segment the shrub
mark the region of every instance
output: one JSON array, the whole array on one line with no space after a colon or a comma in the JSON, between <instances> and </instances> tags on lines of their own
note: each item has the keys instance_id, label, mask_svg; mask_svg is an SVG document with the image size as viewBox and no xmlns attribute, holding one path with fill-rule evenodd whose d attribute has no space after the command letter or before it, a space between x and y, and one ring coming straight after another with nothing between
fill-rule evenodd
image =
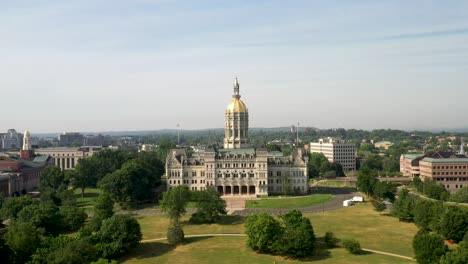
<instances>
[{"instance_id":1,"label":"shrub","mask_svg":"<svg viewBox=\"0 0 468 264\"><path fill-rule=\"evenodd\" d=\"M354 254L360 254L361 250L361 246L359 242L360 241L358 241L354 239L347 239L342 241L342 245L349 253Z\"/></svg>"},{"instance_id":2,"label":"shrub","mask_svg":"<svg viewBox=\"0 0 468 264\"><path fill-rule=\"evenodd\" d=\"M377 200L372 200L372 204L374 207L374 208L377 212L381 212L385 210L386 209L386 205L381 201Z\"/></svg>"},{"instance_id":3,"label":"shrub","mask_svg":"<svg viewBox=\"0 0 468 264\"><path fill-rule=\"evenodd\" d=\"M334 248L337 244L339 241L340 240L335 237L333 232L326 232L324 237L324 241L328 248Z\"/></svg>"},{"instance_id":4,"label":"shrub","mask_svg":"<svg viewBox=\"0 0 468 264\"><path fill-rule=\"evenodd\" d=\"M175 245L180 244L184 242L184 233L182 225L179 220L180 219L176 218L170 221L167 233L167 237L169 244L171 244Z\"/></svg>"}]
</instances>

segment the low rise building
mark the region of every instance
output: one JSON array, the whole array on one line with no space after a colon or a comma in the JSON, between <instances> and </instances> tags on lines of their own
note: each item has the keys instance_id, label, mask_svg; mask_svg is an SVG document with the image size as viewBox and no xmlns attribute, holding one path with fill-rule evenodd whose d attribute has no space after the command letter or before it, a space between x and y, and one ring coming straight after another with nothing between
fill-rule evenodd
<instances>
[{"instance_id":1,"label":"low rise building","mask_svg":"<svg viewBox=\"0 0 468 264\"><path fill-rule=\"evenodd\" d=\"M422 180L426 179L430 179L438 183L442 184L445 188L451 192L455 192L464 187L468 187L468 157L462 153L456 154L452 152L438 152L431 154L412 155L406 154L402 155L400 159L401 173L402 171L403 176L418 177Z\"/></svg>"},{"instance_id":2,"label":"low rise building","mask_svg":"<svg viewBox=\"0 0 468 264\"><path fill-rule=\"evenodd\" d=\"M45 148L40 148L35 150L35 154L46 155L51 156L54 160L54 165L58 167L63 170L74 169L80 159L87 158L92 156L104 148L100 146L86 146L84 147L67 147Z\"/></svg>"},{"instance_id":3,"label":"low rise building","mask_svg":"<svg viewBox=\"0 0 468 264\"><path fill-rule=\"evenodd\" d=\"M352 171L356 170L356 147L354 144L345 142L344 140L340 140L329 137L325 139L319 139L319 141L310 143L310 153L322 153L330 162L334 162L338 163L342 166L344 171Z\"/></svg>"}]
</instances>

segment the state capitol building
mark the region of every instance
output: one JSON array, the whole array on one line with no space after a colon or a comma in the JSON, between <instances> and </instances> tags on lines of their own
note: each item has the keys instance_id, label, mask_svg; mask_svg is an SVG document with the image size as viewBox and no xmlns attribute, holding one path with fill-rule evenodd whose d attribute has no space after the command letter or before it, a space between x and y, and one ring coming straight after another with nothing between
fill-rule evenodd
<instances>
[{"instance_id":1,"label":"state capitol building","mask_svg":"<svg viewBox=\"0 0 468 264\"><path fill-rule=\"evenodd\" d=\"M291 193L292 194L304 194L308 193L307 155L302 148L294 148L289 156L284 156L279 152L269 152L265 149L255 149L250 146L248 128L249 130L249 115L248 110L239 93L239 85L237 77L234 84L234 91L233 98L227 106L225 113L225 125L224 148L210 147L204 151L196 152L188 156L185 149L173 149L169 151L166 161L166 177L168 190L177 185L186 185L191 190L204 190L209 187L213 187L224 195L262 195Z\"/></svg>"}]
</instances>

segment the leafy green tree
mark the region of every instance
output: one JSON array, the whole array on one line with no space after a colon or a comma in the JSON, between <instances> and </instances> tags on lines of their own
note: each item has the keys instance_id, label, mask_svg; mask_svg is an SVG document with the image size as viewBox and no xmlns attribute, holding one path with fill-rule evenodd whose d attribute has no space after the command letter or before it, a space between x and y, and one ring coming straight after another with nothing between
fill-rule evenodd
<instances>
[{"instance_id":1,"label":"leafy green tree","mask_svg":"<svg viewBox=\"0 0 468 264\"><path fill-rule=\"evenodd\" d=\"M323 174L323 178L328 179L336 178L336 176L337 176L335 171L331 170L332 171L328 171L324 173Z\"/></svg>"},{"instance_id":2,"label":"leafy green tree","mask_svg":"<svg viewBox=\"0 0 468 264\"><path fill-rule=\"evenodd\" d=\"M279 145L271 143L269 143L266 145L266 149L271 152L272 151L277 151L281 152L281 147Z\"/></svg>"},{"instance_id":3,"label":"leafy green tree","mask_svg":"<svg viewBox=\"0 0 468 264\"><path fill-rule=\"evenodd\" d=\"M391 214L399 218L400 220L409 221L413 220L414 215L413 214L414 207L415 203L415 198L411 196L410 195L408 190L404 189L402 189L399 194L398 198L395 201L392 208Z\"/></svg>"},{"instance_id":4,"label":"leafy green tree","mask_svg":"<svg viewBox=\"0 0 468 264\"><path fill-rule=\"evenodd\" d=\"M468 203L468 187L464 187L462 188L456 192L450 195L450 201L460 203Z\"/></svg>"},{"instance_id":5,"label":"leafy green tree","mask_svg":"<svg viewBox=\"0 0 468 264\"><path fill-rule=\"evenodd\" d=\"M163 198L161 202L161 207L171 219L179 218L186 213L186 208L187 204L190 199L190 192L187 186L183 185L179 185L164 193L163 194Z\"/></svg>"},{"instance_id":6,"label":"leafy green tree","mask_svg":"<svg viewBox=\"0 0 468 264\"><path fill-rule=\"evenodd\" d=\"M84 210L85 209L74 206L61 206L59 211L59 215L61 216L63 223L63 228L68 231L76 231L80 229L83 225L88 216Z\"/></svg>"},{"instance_id":7,"label":"leafy green tree","mask_svg":"<svg viewBox=\"0 0 468 264\"><path fill-rule=\"evenodd\" d=\"M274 253L276 249L277 245L276 244L282 236L283 231L280 223L271 216L265 213L261 213L259 214L255 214L247 217L245 224L245 231L248 238L247 245L253 250L259 252L270 253Z\"/></svg>"},{"instance_id":8,"label":"leafy green tree","mask_svg":"<svg viewBox=\"0 0 468 264\"><path fill-rule=\"evenodd\" d=\"M64 183L64 174L61 169L55 166L47 166L41 173L40 181L39 186L40 191L50 188L55 190L62 186Z\"/></svg>"},{"instance_id":9,"label":"leafy green tree","mask_svg":"<svg viewBox=\"0 0 468 264\"><path fill-rule=\"evenodd\" d=\"M197 212L191 216L190 221L196 223L214 223L219 220L221 215L226 215L226 202L221 198L221 194L213 188L208 187L205 191L196 191L191 194L193 200L195 200L197 204Z\"/></svg>"},{"instance_id":10,"label":"leafy green tree","mask_svg":"<svg viewBox=\"0 0 468 264\"><path fill-rule=\"evenodd\" d=\"M28 222L20 222L14 221L9 225L8 230L4 237L7 244L13 252L13 263L24 263L28 261L33 253L41 246L42 232L35 227L32 223Z\"/></svg>"},{"instance_id":11,"label":"leafy green tree","mask_svg":"<svg viewBox=\"0 0 468 264\"><path fill-rule=\"evenodd\" d=\"M373 154L365 157L362 166L361 164L361 169L366 169L378 171L382 171L383 169L383 158L378 155Z\"/></svg>"},{"instance_id":12,"label":"leafy green tree","mask_svg":"<svg viewBox=\"0 0 468 264\"><path fill-rule=\"evenodd\" d=\"M165 161L169 152L169 150L175 148L176 146L174 143L166 140L162 141L161 141L158 146L157 155L159 159L160 160Z\"/></svg>"},{"instance_id":13,"label":"leafy green tree","mask_svg":"<svg viewBox=\"0 0 468 264\"><path fill-rule=\"evenodd\" d=\"M359 190L370 196L374 195L374 188L378 181L376 177L375 172L369 169L365 168L362 168L358 171L357 176L357 180L356 185L358 189Z\"/></svg>"},{"instance_id":14,"label":"leafy green tree","mask_svg":"<svg viewBox=\"0 0 468 264\"><path fill-rule=\"evenodd\" d=\"M413 237L413 248L416 259L418 263L423 264L428 264L439 263L440 258L448 251L448 249L442 237L438 235L434 234L429 234L427 231L421 230Z\"/></svg>"},{"instance_id":15,"label":"leafy green tree","mask_svg":"<svg viewBox=\"0 0 468 264\"><path fill-rule=\"evenodd\" d=\"M114 215L113 209L114 203L114 202L111 198L107 193L102 193L98 198L96 202L96 204L94 208L94 214L90 222L90 226L92 231L98 231L101 227L101 225L102 221Z\"/></svg>"},{"instance_id":16,"label":"leafy green tree","mask_svg":"<svg viewBox=\"0 0 468 264\"><path fill-rule=\"evenodd\" d=\"M94 157L90 157L92 158L80 159L75 168L72 181L73 185L81 189L81 196L84 197L86 187L96 186L98 180L98 176L96 172L98 171L99 166L98 162L98 158Z\"/></svg>"},{"instance_id":17,"label":"leafy green tree","mask_svg":"<svg viewBox=\"0 0 468 264\"><path fill-rule=\"evenodd\" d=\"M157 152L151 151L143 151L138 154L137 159L141 162L143 166L149 170L149 174L147 177L152 179L154 181L153 185L160 185L161 183L161 178L165 171L165 164L161 161L165 161L167 159L159 159Z\"/></svg>"},{"instance_id":18,"label":"leafy green tree","mask_svg":"<svg viewBox=\"0 0 468 264\"><path fill-rule=\"evenodd\" d=\"M417 226L423 229L430 230L435 230L438 223L439 217L443 211L443 206L441 202L437 202L421 199L416 201L414 209L414 221Z\"/></svg>"},{"instance_id":19,"label":"leafy green tree","mask_svg":"<svg viewBox=\"0 0 468 264\"><path fill-rule=\"evenodd\" d=\"M119 263L115 260L110 260L102 258L100 258L96 261L90 263L93 264L117 264Z\"/></svg>"},{"instance_id":20,"label":"leafy green tree","mask_svg":"<svg viewBox=\"0 0 468 264\"><path fill-rule=\"evenodd\" d=\"M124 163L132 159L131 153L121 150L105 149L101 151L90 157L96 161L97 166L95 174L98 180L102 179L106 175L114 172L122 167Z\"/></svg>"},{"instance_id":21,"label":"leafy green tree","mask_svg":"<svg viewBox=\"0 0 468 264\"><path fill-rule=\"evenodd\" d=\"M373 191L374 195L382 199L389 200L387 201L394 202L395 198L396 186L393 184L389 182L384 182L376 181L374 185Z\"/></svg>"},{"instance_id":22,"label":"leafy green tree","mask_svg":"<svg viewBox=\"0 0 468 264\"><path fill-rule=\"evenodd\" d=\"M137 247L142 237L141 229L139 224L132 216L126 215L115 215L103 221L100 231L97 233L98 241L97 247L102 254L103 257L107 258L120 256L128 252L133 248Z\"/></svg>"},{"instance_id":23,"label":"leafy green tree","mask_svg":"<svg viewBox=\"0 0 468 264\"><path fill-rule=\"evenodd\" d=\"M17 197L13 197L4 202L0 210L0 219L6 220L8 219L12 219L16 218L18 214L23 208L32 204L33 204L33 200L30 196L24 195L26 196Z\"/></svg>"},{"instance_id":24,"label":"leafy green tree","mask_svg":"<svg viewBox=\"0 0 468 264\"><path fill-rule=\"evenodd\" d=\"M468 209L457 206L446 206L444 211L440 218L438 226L437 232L443 236L448 239L452 239L457 242L461 241L468 230Z\"/></svg>"},{"instance_id":25,"label":"leafy green tree","mask_svg":"<svg viewBox=\"0 0 468 264\"><path fill-rule=\"evenodd\" d=\"M295 257L303 257L308 256L313 254L315 246L315 237L313 228L309 219L305 217L303 217L301 212L296 210L292 210L286 214L280 216L282 231L281 233L282 235L276 245L275 253Z\"/></svg>"},{"instance_id":26,"label":"leafy green tree","mask_svg":"<svg viewBox=\"0 0 468 264\"><path fill-rule=\"evenodd\" d=\"M168 228L167 235L168 243L173 245L177 245L183 243L184 241L184 234L183 227L179 219L180 218L174 218L170 220Z\"/></svg>"},{"instance_id":27,"label":"leafy green tree","mask_svg":"<svg viewBox=\"0 0 468 264\"><path fill-rule=\"evenodd\" d=\"M438 200L446 201L450 197L450 193L447 191L443 185L435 183L435 182L427 178L426 178L423 183L423 190L422 192L430 198Z\"/></svg>"},{"instance_id":28,"label":"leafy green tree","mask_svg":"<svg viewBox=\"0 0 468 264\"><path fill-rule=\"evenodd\" d=\"M24 222L28 222L37 228L44 228L45 232L52 235L58 235L63 229L63 220L60 214L58 214L58 207L51 203L40 203L36 202L23 208L18 214L18 220Z\"/></svg>"},{"instance_id":29,"label":"leafy green tree","mask_svg":"<svg viewBox=\"0 0 468 264\"><path fill-rule=\"evenodd\" d=\"M346 239L342 241L342 245L349 253L354 254L360 254L362 250L359 241L355 239Z\"/></svg>"},{"instance_id":30,"label":"leafy green tree","mask_svg":"<svg viewBox=\"0 0 468 264\"><path fill-rule=\"evenodd\" d=\"M443 256L442 256L440 260L440 264L464 264L468 263L468 243L466 242L461 242L457 248L453 250L448 252Z\"/></svg>"},{"instance_id":31,"label":"leafy green tree","mask_svg":"<svg viewBox=\"0 0 468 264\"><path fill-rule=\"evenodd\" d=\"M122 205L134 204L147 198L154 192L152 190L155 186L156 178L142 163L136 159L133 159L123 164L121 168L105 176L100 182L100 187L114 199L114 200Z\"/></svg>"},{"instance_id":32,"label":"leafy green tree","mask_svg":"<svg viewBox=\"0 0 468 264\"><path fill-rule=\"evenodd\" d=\"M382 167L384 171L389 172L399 172L400 170L399 155L397 156L391 157L387 157L383 159L382 163Z\"/></svg>"},{"instance_id":33,"label":"leafy green tree","mask_svg":"<svg viewBox=\"0 0 468 264\"><path fill-rule=\"evenodd\" d=\"M97 258L97 251L94 245L92 245L89 241L85 240L74 240L61 247L56 249L48 254L46 259L46 263L55 264L60 264L64 263L75 264L89 263Z\"/></svg>"},{"instance_id":34,"label":"leafy green tree","mask_svg":"<svg viewBox=\"0 0 468 264\"><path fill-rule=\"evenodd\" d=\"M372 199L372 204L374 207L374 208L377 212L381 212L385 210L386 208L386 206L381 200L375 199L373 201Z\"/></svg>"}]
</instances>

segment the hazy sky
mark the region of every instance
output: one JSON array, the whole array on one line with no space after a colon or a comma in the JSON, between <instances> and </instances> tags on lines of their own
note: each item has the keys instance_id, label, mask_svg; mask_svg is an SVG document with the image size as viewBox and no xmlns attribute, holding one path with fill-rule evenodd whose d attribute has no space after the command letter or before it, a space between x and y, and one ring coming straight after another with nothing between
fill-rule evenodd
<instances>
[{"instance_id":1,"label":"hazy sky","mask_svg":"<svg viewBox=\"0 0 468 264\"><path fill-rule=\"evenodd\" d=\"M435 128L468 127L468 1L360 1L291 1L249 1L92 0L60 1L1 0L0 8L0 133L12 128L37 132L144 130L172 128L179 122L184 129L223 127L224 123L224 110L231 98L233 78L239 76L241 97L250 109L250 127L286 126L299 122L303 125L324 128Z\"/></svg>"}]
</instances>

